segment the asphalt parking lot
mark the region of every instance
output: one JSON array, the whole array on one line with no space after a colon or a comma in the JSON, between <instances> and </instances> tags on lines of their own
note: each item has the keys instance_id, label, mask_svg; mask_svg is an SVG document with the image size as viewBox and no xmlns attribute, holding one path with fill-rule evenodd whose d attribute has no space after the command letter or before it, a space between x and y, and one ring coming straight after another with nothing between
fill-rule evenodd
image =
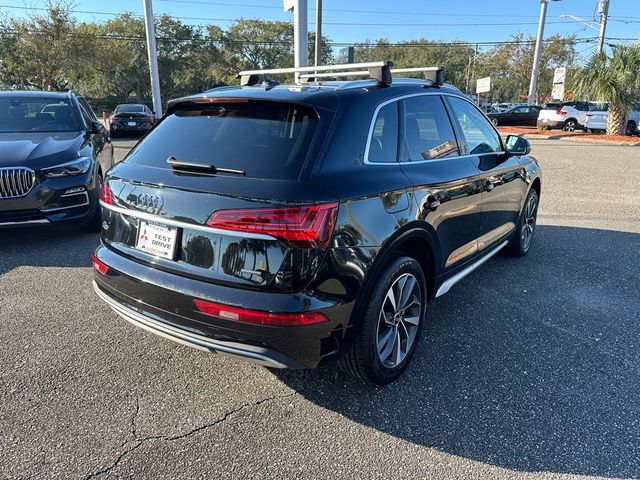
<instances>
[{"instance_id":1,"label":"asphalt parking lot","mask_svg":"<svg viewBox=\"0 0 640 480\"><path fill-rule=\"evenodd\" d=\"M0 478L389 478L496 479L640 478L640 147L624 147L538 140L532 150L544 169L538 232L529 256L519 260L498 256L430 305L421 345L411 367L397 383L383 388L366 388L328 368L315 371L271 371L168 342L127 324L96 298L91 287L90 254L99 238L73 229L3 230L0 238ZM115 153L122 156L133 142L118 140Z\"/></svg>"}]
</instances>

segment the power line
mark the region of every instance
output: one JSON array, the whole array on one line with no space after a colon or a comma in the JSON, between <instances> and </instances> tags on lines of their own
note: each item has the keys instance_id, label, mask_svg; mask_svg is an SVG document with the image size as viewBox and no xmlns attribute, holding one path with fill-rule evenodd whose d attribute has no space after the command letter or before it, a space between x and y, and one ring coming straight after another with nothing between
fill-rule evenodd
<instances>
[{"instance_id":1,"label":"power line","mask_svg":"<svg viewBox=\"0 0 640 480\"><path fill-rule=\"evenodd\" d=\"M473 46L477 44L484 47L507 45L529 45L534 44L536 40L526 40L495 41L469 42L458 41L448 42L441 41L427 42L406 42L386 43L342 42L328 42L333 46L356 45L360 48L375 48L379 46L395 48L416 47L422 48L450 46ZM236 40L198 36L194 37L175 37L157 36L158 42L191 42L198 43L217 42L229 44L268 45L293 45L293 41L258 41ZM87 38L98 38L108 40L137 41L146 42L144 35L108 34L110 33L95 34L71 32L64 35L68 37ZM0 28L0 32L12 35L30 34L35 35L45 35L41 31L33 30L18 31L7 28ZM596 41L597 37L574 38L569 43L576 44L592 43ZM635 38L612 38L608 40L619 41L635 40ZM545 39L544 43L551 43L554 39Z\"/></svg>"},{"instance_id":2,"label":"power line","mask_svg":"<svg viewBox=\"0 0 640 480\"><path fill-rule=\"evenodd\" d=\"M514 14L472 13L474 14L457 12L449 13L432 13L413 11L366 10L350 9L328 8L323 8L324 11L347 13L377 14L388 15L436 16L473 17L513 18ZM258 4L234 3L214 1L194 0L157 0L166 3L185 4L200 5L223 6L243 7L282 10L282 6ZM518 15L518 17L538 18L538 15ZM622 18L640 18L640 17L619 17ZM308 10L315 10L312 6Z\"/></svg>"},{"instance_id":3,"label":"power line","mask_svg":"<svg viewBox=\"0 0 640 480\"><path fill-rule=\"evenodd\" d=\"M357 22L322 22L326 25L341 26L365 26L410 27L464 27L487 26L526 26L537 25L537 22L513 22L509 23L501 22L479 23L419 23ZM237 18L196 17L184 16L179 16L164 14L172 18L182 20L197 20L217 22L227 22L231 23L237 21ZM76 10L71 10L72 13L117 16L123 15L123 13L98 11ZM48 9L43 7L24 7L5 5L0 5L0 8L9 8L23 10L48 11ZM546 24L571 24L574 22L568 21L551 21ZM640 19L636 21L632 20L613 20L628 23L640 23ZM141 17L141 15L133 13L127 13L132 16Z\"/></svg>"}]
</instances>

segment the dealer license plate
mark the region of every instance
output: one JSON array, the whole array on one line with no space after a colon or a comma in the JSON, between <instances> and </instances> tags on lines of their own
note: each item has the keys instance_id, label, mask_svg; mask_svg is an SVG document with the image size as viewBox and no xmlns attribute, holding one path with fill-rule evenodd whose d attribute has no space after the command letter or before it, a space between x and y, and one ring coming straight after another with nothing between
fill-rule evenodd
<instances>
[{"instance_id":1,"label":"dealer license plate","mask_svg":"<svg viewBox=\"0 0 640 480\"><path fill-rule=\"evenodd\" d=\"M173 260L174 256L177 234L177 228L154 224L141 221L138 231L138 235L136 245L136 249L152 255Z\"/></svg>"},{"instance_id":2,"label":"dealer license plate","mask_svg":"<svg viewBox=\"0 0 640 480\"><path fill-rule=\"evenodd\" d=\"M136 126L137 124L136 122L130 121L132 122L127 122L127 125L130 126Z\"/></svg>"}]
</instances>

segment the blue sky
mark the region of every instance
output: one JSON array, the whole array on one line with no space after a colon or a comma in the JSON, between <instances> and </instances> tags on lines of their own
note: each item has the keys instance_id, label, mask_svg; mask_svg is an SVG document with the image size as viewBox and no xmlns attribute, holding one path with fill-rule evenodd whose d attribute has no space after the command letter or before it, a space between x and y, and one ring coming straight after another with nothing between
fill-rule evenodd
<instances>
[{"instance_id":1,"label":"blue sky","mask_svg":"<svg viewBox=\"0 0 640 480\"><path fill-rule=\"evenodd\" d=\"M347 44L369 38L385 37L393 41L423 37L434 40L461 40L473 42L502 41L517 33L535 35L540 4L538 0L460 0L445 2L436 2L425 0L408 0L389 2L374 0L323 0L324 34L333 41ZM292 14L283 12L281 0L153 0L154 13L165 13L182 18L185 23L198 24L209 23L226 27L232 20L240 17L292 21ZM593 19L595 15L597 0L561 0L549 4L545 34L576 34L579 38L598 36L595 30L559 15L567 14ZM610 0L609 20L606 37L637 39L640 33L640 0ZM142 13L142 0L75 0L77 17L82 20L98 20L110 18L106 15L78 12L125 12ZM16 15L24 14L24 10L7 8L11 6L23 7L28 6L41 7L45 1L33 0L0 0L0 12ZM309 0L309 29L313 29L315 0ZM594 44L578 44L578 52L587 55L594 50Z\"/></svg>"}]
</instances>

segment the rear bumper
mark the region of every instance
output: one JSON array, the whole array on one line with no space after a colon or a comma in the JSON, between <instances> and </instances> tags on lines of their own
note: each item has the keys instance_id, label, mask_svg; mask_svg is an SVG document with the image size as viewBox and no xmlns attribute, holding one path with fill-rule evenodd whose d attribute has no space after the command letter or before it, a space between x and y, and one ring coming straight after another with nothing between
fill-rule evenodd
<instances>
[{"instance_id":1,"label":"rear bumper","mask_svg":"<svg viewBox=\"0 0 640 480\"><path fill-rule=\"evenodd\" d=\"M546 119L542 119L537 121L537 125L541 125L546 127L550 129L556 129L560 128L564 125L564 121L552 120Z\"/></svg>"},{"instance_id":2,"label":"rear bumper","mask_svg":"<svg viewBox=\"0 0 640 480\"><path fill-rule=\"evenodd\" d=\"M160 336L194 348L238 358L263 366L275 368L285 368L295 362L274 350L262 347L242 344L234 342L217 341L210 338L173 327L163 322L119 302L102 290L94 280L93 286L96 293L105 302L120 316L132 324Z\"/></svg>"},{"instance_id":3,"label":"rear bumper","mask_svg":"<svg viewBox=\"0 0 640 480\"><path fill-rule=\"evenodd\" d=\"M262 365L277 368L312 368L335 359L344 345L352 305L324 298L320 299L304 292L289 294L254 291L213 284L148 267L121 255L102 245L95 252L95 257L110 268L105 276L95 272L94 278L96 293L127 321L161 336L199 349L228 355ZM214 317L198 311L194 303L195 297L227 305L266 311L295 313L305 311L320 311L329 321L318 324L292 327L279 327L251 324Z\"/></svg>"}]
</instances>

